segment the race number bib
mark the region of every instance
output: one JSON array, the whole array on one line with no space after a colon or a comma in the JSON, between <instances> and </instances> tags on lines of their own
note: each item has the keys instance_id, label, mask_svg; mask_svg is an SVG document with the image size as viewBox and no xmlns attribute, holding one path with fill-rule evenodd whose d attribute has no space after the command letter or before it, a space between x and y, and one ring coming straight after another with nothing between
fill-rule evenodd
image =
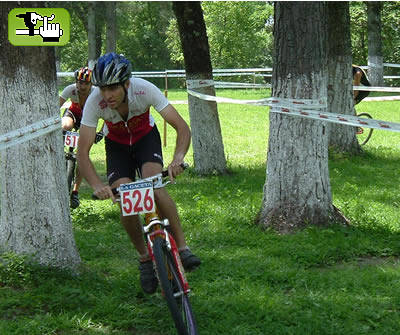
<instances>
[{"instance_id":1,"label":"race number bib","mask_svg":"<svg viewBox=\"0 0 400 335\"><path fill-rule=\"evenodd\" d=\"M122 184L119 189L121 200L121 207L123 216L129 216L144 213L155 212L155 206L153 186L152 182L135 182L137 183Z\"/></svg>"},{"instance_id":2,"label":"race number bib","mask_svg":"<svg viewBox=\"0 0 400 335\"><path fill-rule=\"evenodd\" d=\"M64 145L68 147L76 148L78 144L79 134L80 133L67 131L65 135Z\"/></svg>"}]
</instances>

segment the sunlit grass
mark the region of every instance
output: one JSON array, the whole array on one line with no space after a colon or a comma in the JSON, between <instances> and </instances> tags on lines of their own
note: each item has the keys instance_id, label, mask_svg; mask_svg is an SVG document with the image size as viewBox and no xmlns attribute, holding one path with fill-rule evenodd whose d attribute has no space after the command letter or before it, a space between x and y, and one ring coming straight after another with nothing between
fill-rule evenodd
<instances>
[{"instance_id":1,"label":"sunlit grass","mask_svg":"<svg viewBox=\"0 0 400 335\"><path fill-rule=\"evenodd\" d=\"M188 243L204 262L198 270L187 275L193 289L191 299L201 334L257 335L272 334L400 334L400 210L400 162L399 133L376 130L361 156L353 157L332 153L329 162L333 202L351 221L351 227L309 228L291 235L279 235L271 231L264 231L254 225L254 219L260 209L265 179L268 135L268 108L220 103L218 107L227 161L231 174L222 176L198 177L191 168L167 189L177 203ZM75 237L82 260L80 275L76 276L60 271L32 266L17 257L9 262L8 266L0 265L0 334L123 334L163 335L176 334L161 293L150 296L145 295L140 288L136 254L119 221L118 208L109 201L97 202L91 200L91 189L84 182L81 193L81 206L72 212ZM363 102L357 106L357 112L366 111L378 119L400 122L399 102ZM269 96L269 92L260 90L218 90L216 95L240 99L259 99ZM105 179L104 142L93 146L92 158L101 176ZM169 126L164 156L166 162L171 161L175 140L174 130ZM186 100L188 95L183 91L169 91L169 100ZM188 105L176 105L179 111L189 123ZM162 134L163 128L160 116L153 112ZM186 160L193 166L193 155L191 147Z\"/></svg>"}]
</instances>

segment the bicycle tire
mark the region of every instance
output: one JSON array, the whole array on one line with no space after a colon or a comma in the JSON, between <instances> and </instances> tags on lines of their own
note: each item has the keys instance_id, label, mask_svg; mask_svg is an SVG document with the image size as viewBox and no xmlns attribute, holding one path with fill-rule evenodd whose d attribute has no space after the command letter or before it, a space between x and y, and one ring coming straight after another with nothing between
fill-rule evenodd
<instances>
[{"instance_id":1,"label":"bicycle tire","mask_svg":"<svg viewBox=\"0 0 400 335\"><path fill-rule=\"evenodd\" d=\"M374 129L370 128L357 127L357 134L361 145L365 145L370 139L372 135ZM356 116L361 118L364 117L371 119L372 119L372 116L369 114L364 112L359 114ZM360 129L361 131L358 130ZM363 134L362 136L360 135Z\"/></svg>"},{"instance_id":2,"label":"bicycle tire","mask_svg":"<svg viewBox=\"0 0 400 335\"><path fill-rule=\"evenodd\" d=\"M179 335L198 335L197 328L191 305L187 293L184 292L183 285L179 276L177 266L173 258L171 253L167 248L165 241L160 235L154 239L153 250L154 258L159 281L172 316L174 322Z\"/></svg>"},{"instance_id":3,"label":"bicycle tire","mask_svg":"<svg viewBox=\"0 0 400 335\"><path fill-rule=\"evenodd\" d=\"M67 159L67 176L68 190L69 194L70 194L74 184L75 180L75 165L76 163L74 159Z\"/></svg>"}]
</instances>

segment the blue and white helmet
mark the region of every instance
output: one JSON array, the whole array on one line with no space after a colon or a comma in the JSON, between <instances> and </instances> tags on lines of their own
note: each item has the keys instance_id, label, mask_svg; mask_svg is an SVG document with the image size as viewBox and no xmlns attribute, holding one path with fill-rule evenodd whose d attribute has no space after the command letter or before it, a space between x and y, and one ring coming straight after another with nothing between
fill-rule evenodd
<instances>
[{"instance_id":1,"label":"blue and white helmet","mask_svg":"<svg viewBox=\"0 0 400 335\"><path fill-rule=\"evenodd\" d=\"M93 69L92 74L92 81L93 85L102 87L115 84L122 83L131 77L132 67L131 63L124 56L113 53L107 53L99 58L96 62Z\"/></svg>"}]
</instances>

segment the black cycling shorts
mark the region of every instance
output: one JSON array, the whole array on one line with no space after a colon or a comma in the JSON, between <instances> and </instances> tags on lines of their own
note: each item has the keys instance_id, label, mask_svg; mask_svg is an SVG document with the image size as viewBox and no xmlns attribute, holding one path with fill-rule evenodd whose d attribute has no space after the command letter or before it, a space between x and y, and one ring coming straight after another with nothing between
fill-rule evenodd
<instances>
[{"instance_id":1,"label":"black cycling shorts","mask_svg":"<svg viewBox=\"0 0 400 335\"><path fill-rule=\"evenodd\" d=\"M132 146L118 143L106 137L105 140L106 160L107 168L107 177L110 186L118 179L126 177L135 180L136 173L136 169L140 169L144 163L151 162L155 162L163 166L163 161L160 135L156 126L155 125L151 131Z\"/></svg>"}]
</instances>

